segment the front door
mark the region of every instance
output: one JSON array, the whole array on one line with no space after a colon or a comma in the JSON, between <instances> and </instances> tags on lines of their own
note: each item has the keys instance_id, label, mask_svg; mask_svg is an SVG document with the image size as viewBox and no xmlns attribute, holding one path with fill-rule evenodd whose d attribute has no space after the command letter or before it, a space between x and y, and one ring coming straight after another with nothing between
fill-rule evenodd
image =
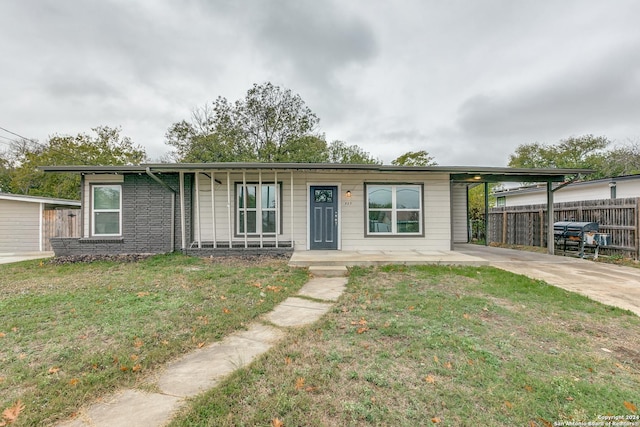
<instances>
[{"instance_id":1,"label":"front door","mask_svg":"<svg viewBox=\"0 0 640 427\"><path fill-rule=\"evenodd\" d=\"M336 186L310 186L310 249L332 249L336 250L338 247L338 190Z\"/></svg>"}]
</instances>

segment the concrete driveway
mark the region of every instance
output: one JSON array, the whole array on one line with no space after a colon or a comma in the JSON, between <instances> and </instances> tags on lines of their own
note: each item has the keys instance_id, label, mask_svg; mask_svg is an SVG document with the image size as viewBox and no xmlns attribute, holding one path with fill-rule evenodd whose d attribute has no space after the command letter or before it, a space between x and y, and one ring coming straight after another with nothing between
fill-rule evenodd
<instances>
[{"instance_id":1,"label":"concrete driveway","mask_svg":"<svg viewBox=\"0 0 640 427\"><path fill-rule=\"evenodd\" d=\"M491 266L540 280L567 290L579 293L599 302L629 310L640 316L640 269L596 262L568 256L554 256L546 254L468 244L455 246L455 251L487 260Z\"/></svg>"},{"instance_id":2,"label":"concrete driveway","mask_svg":"<svg viewBox=\"0 0 640 427\"><path fill-rule=\"evenodd\" d=\"M49 258L54 256L54 252L29 252L21 253L0 253L0 264L12 263L17 262L28 260L38 259L45 258Z\"/></svg>"}]
</instances>

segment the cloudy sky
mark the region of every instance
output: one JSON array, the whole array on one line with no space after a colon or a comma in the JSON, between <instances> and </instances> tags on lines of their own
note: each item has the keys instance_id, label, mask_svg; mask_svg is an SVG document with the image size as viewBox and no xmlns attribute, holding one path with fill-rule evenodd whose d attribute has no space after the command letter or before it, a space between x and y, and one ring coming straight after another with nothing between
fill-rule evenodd
<instances>
[{"instance_id":1,"label":"cloudy sky","mask_svg":"<svg viewBox=\"0 0 640 427\"><path fill-rule=\"evenodd\" d=\"M299 94L320 119L320 130L330 142L337 139L356 144L387 163L408 150L428 150L440 165L470 165L503 166L518 144L535 142L550 143L572 136L587 134L605 135L619 144L640 140L640 3L636 0L395 0L246 0L3 0L0 4L0 127L43 142L51 135L84 133L99 125L120 126L123 133L144 147L153 161L169 150L163 136L172 123L189 118L193 110L222 95L231 101L242 98L253 83L269 82ZM0 152L13 135L0 130Z\"/></svg>"}]
</instances>

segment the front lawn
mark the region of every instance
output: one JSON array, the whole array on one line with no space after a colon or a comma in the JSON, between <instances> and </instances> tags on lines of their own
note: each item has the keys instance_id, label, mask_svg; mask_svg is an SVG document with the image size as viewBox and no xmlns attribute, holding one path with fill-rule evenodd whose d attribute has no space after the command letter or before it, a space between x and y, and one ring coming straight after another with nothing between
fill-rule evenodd
<instances>
[{"instance_id":1,"label":"front lawn","mask_svg":"<svg viewBox=\"0 0 640 427\"><path fill-rule=\"evenodd\" d=\"M639 424L640 388L640 319L632 313L607 306L547 284L493 268L425 266L407 267L353 268L348 289L332 311L315 325L292 332L287 339L249 366L236 372L218 387L197 398L174 421L172 426L329 426L362 425L417 426L553 426L564 422L585 423L626 422Z\"/></svg>"},{"instance_id":2,"label":"front lawn","mask_svg":"<svg viewBox=\"0 0 640 427\"><path fill-rule=\"evenodd\" d=\"M176 255L162 255L131 263L107 261L59 265L44 261L33 261L0 266L0 426L3 421L2 411L18 408L18 400L24 405L13 425L19 426L51 424L68 417L82 405L119 388L130 387L147 387L145 379L165 363L172 359L242 328L298 290L307 280L307 271L288 269L285 260L262 259L214 260Z\"/></svg>"}]
</instances>

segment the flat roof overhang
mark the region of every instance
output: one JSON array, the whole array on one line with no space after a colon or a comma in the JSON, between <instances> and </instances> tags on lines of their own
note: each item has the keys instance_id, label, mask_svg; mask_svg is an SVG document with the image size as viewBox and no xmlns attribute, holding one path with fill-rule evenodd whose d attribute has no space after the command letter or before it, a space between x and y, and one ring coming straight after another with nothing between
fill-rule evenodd
<instances>
[{"instance_id":1,"label":"flat roof overhang","mask_svg":"<svg viewBox=\"0 0 640 427\"><path fill-rule=\"evenodd\" d=\"M496 182L563 182L566 176L585 175L594 172L589 169L557 169L553 168L535 169L496 167L440 166L408 166L357 164L318 163L277 163L228 162L224 163L155 163L136 165L114 166L92 166L88 165L58 166L42 166L37 169L46 172L63 172L93 174L107 173L111 174L124 173L144 173L148 171L158 173L207 171L205 170L278 170L335 171L367 171L397 173L449 173L452 181L471 183Z\"/></svg>"}]
</instances>

